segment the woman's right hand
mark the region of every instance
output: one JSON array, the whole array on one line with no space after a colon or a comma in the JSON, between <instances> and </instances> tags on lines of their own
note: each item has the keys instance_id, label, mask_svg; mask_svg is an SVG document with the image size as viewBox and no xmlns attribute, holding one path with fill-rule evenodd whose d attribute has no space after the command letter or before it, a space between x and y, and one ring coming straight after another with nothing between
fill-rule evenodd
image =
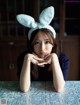
<instances>
[{"instance_id":1,"label":"woman's right hand","mask_svg":"<svg viewBox=\"0 0 80 105\"><path fill-rule=\"evenodd\" d=\"M41 62L43 62L43 59L38 57L37 55L33 53L34 54L27 54L25 55L25 59L31 62L32 63L37 65Z\"/></svg>"}]
</instances>

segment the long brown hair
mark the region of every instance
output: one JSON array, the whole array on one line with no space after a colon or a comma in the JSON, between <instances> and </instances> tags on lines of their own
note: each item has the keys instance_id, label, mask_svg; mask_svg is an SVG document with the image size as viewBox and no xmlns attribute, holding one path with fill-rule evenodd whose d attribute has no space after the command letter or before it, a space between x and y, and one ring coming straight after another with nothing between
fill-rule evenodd
<instances>
[{"instance_id":1,"label":"long brown hair","mask_svg":"<svg viewBox=\"0 0 80 105\"><path fill-rule=\"evenodd\" d=\"M42 29L38 29L33 32L31 36L31 38L28 44L29 44L29 51L31 54L34 50L33 49L33 44L35 40L35 38L38 32L40 32L40 31L45 33L45 35L47 35L49 39L51 44L54 45L54 46L51 53L57 53L57 46L56 41L53 36L53 34L50 30L43 28ZM38 77L38 73L39 75L38 70L38 66L33 64L31 64L31 71L32 75L36 80Z\"/></svg>"}]
</instances>

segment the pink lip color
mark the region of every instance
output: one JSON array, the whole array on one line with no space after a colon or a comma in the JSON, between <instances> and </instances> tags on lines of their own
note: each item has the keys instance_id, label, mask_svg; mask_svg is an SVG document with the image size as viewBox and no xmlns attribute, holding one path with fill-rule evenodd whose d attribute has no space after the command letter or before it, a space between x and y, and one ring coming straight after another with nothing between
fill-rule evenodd
<instances>
[{"instance_id":1,"label":"pink lip color","mask_svg":"<svg viewBox=\"0 0 80 105\"><path fill-rule=\"evenodd\" d=\"M41 58L44 58L45 57L45 53L40 53Z\"/></svg>"}]
</instances>

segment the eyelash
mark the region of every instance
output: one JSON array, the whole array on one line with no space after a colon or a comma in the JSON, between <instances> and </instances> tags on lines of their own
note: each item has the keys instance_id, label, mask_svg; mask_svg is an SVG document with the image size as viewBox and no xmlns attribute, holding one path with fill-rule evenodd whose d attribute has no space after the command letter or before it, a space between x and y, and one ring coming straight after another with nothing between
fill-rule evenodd
<instances>
[{"instance_id":1,"label":"eyelash","mask_svg":"<svg viewBox=\"0 0 80 105\"><path fill-rule=\"evenodd\" d=\"M33 44L35 45L41 43L37 41Z\"/></svg>"},{"instance_id":2,"label":"eyelash","mask_svg":"<svg viewBox=\"0 0 80 105\"><path fill-rule=\"evenodd\" d=\"M47 41L44 43L47 44L51 42Z\"/></svg>"},{"instance_id":3,"label":"eyelash","mask_svg":"<svg viewBox=\"0 0 80 105\"><path fill-rule=\"evenodd\" d=\"M41 43L37 41L33 44L36 45ZM50 41L45 41L45 45L46 44L50 43Z\"/></svg>"}]
</instances>

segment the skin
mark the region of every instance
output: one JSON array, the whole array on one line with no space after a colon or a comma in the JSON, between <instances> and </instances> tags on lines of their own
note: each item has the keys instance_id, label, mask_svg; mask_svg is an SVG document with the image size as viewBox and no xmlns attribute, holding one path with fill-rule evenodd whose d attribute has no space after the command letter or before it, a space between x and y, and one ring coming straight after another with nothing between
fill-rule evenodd
<instances>
[{"instance_id":1,"label":"skin","mask_svg":"<svg viewBox=\"0 0 80 105\"><path fill-rule=\"evenodd\" d=\"M44 67L46 64L50 64L52 68L53 78L53 85L56 91L59 92L63 91L65 83L62 72L59 62L58 57L55 53L51 53L52 49L52 48L55 46L51 44L49 40L49 39L46 34L40 31L39 31L36 36L36 38L33 44L34 53L30 54L26 54L25 58L24 59L23 66L21 71L20 80L20 87L23 92L27 92L29 90L31 82L30 74L31 66L30 67L31 63L32 63L36 65Z\"/></svg>"}]
</instances>

